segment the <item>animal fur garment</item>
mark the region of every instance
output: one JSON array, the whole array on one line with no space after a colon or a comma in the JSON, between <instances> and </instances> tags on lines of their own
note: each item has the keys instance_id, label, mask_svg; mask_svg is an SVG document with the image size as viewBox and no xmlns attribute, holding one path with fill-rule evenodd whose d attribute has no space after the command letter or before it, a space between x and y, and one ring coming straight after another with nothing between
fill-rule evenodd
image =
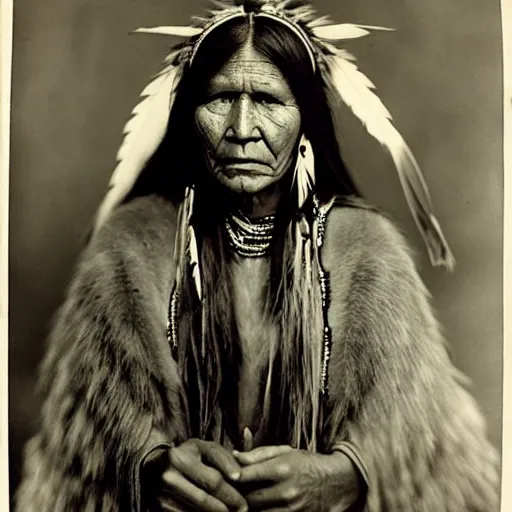
<instances>
[{"instance_id":1,"label":"animal fur garment","mask_svg":"<svg viewBox=\"0 0 512 512\"><path fill-rule=\"evenodd\" d=\"M137 510L139 487L137 477L140 458L156 442L180 443L191 435L185 417L186 391L182 388L166 337L167 306L174 276L172 265L176 211L170 203L155 197L139 198L117 209L82 256L77 272L54 326L42 370L44 401L39 431L26 447L24 477L17 496L18 512L48 512ZM322 254L324 266L330 276L331 298L328 320L332 329L332 352L329 375L329 396L325 419L328 431L328 447L345 440L356 446L367 469L369 485L366 506L368 511L464 512L497 512L497 456L485 438L484 423L473 399L464 388L464 380L451 363L429 304L428 294L417 274L407 245L392 223L374 211L358 208L334 207L329 214ZM161 438L153 440L154 433L159 431Z\"/></svg>"}]
</instances>

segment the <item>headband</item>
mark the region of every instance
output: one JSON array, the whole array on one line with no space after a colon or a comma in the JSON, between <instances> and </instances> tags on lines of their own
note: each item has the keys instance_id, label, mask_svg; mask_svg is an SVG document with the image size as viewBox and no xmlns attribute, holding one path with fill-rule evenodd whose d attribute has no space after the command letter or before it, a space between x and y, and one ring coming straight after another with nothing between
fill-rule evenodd
<instances>
[{"instance_id":1,"label":"headband","mask_svg":"<svg viewBox=\"0 0 512 512\"><path fill-rule=\"evenodd\" d=\"M376 139L390 154L394 162L409 209L424 240L432 265L452 269L455 261L433 211L433 207L425 180L411 150L393 124L391 115L375 93L375 86L357 67L353 55L335 45L341 41L363 37L374 31L389 31L389 28L342 23L333 25L327 17L319 17L306 0L217 0L207 18L194 18L194 24L190 26L165 26L136 29L137 33L155 34L189 38L175 49L165 59L163 69L141 93L143 99L135 108L123 132L124 139L117 155L117 165L112 175L107 193L99 208L94 221L93 233L97 231L115 207L121 203L130 191L142 170L163 140L178 85L183 75L192 64L201 46L211 33L231 20L248 16L264 20L268 19L284 27L304 44L311 61L313 71L320 73L323 82L360 120L370 135ZM329 105L334 112L336 103Z\"/></svg>"},{"instance_id":2,"label":"headband","mask_svg":"<svg viewBox=\"0 0 512 512\"><path fill-rule=\"evenodd\" d=\"M291 22L286 19L271 13L262 12L254 13L241 10L240 12L231 14L214 22L206 29L200 35L193 47L189 60L189 65L192 66L196 55L201 45L207 36L217 28L234 19L250 17L268 19L282 25L295 35L303 44L307 52L311 62L313 72L316 72L316 62L313 48L307 36L302 28L298 25Z\"/></svg>"}]
</instances>

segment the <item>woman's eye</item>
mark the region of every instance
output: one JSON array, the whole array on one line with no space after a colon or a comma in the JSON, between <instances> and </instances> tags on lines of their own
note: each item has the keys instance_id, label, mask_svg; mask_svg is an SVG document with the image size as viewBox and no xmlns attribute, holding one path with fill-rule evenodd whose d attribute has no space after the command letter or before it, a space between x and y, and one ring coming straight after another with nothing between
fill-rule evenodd
<instances>
[{"instance_id":1,"label":"woman's eye","mask_svg":"<svg viewBox=\"0 0 512 512\"><path fill-rule=\"evenodd\" d=\"M232 103L234 100L234 95L231 95L226 94L222 95L219 95L216 99L221 103Z\"/></svg>"},{"instance_id":2,"label":"woman's eye","mask_svg":"<svg viewBox=\"0 0 512 512\"><path fill-rule=\"evenodd\" d=\"M207 100L206 105L208 109L215 113L223 113L227 112L233 103L236 99L235 94L225 93L222 93L214 95Z\"/></svg>"},{"instance_id":3,"label":"woman's eye","mask_svg":"<svg viewBox=\"0 0 512 512\"><path fill-rule=\"evenodd\" d=\"M220 92L216 94L211 95L209 99L210 102L215 101L219 102L220 103L230 103L234 102L239 95L238 93L232 92L224 91L226 92Z\"/></svg>"},{"instance_id":4,"label":"woman's eye","mask_svg":"<svg viewBox=\"0 0 512 512\"><path fill-rule=\"evenodd\" d=\"M266 93L256 93L252 95L254 101L260 104L265 105L277 105L282 103L278 100L278 99L271 95Z\"/></svg>"}]
</instances>

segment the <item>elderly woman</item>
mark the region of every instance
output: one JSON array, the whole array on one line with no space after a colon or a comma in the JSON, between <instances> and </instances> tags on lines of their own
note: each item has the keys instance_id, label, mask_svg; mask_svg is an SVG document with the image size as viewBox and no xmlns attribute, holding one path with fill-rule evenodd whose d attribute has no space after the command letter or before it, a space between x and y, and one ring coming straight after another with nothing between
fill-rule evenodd
<instances>
[{"instance_id":1,"label":"elderly woman","mask_svg":"<svg viewBox=\"0 0 512 512\"><path fill-rule=\"evenodd\" d=\"M92 236L52 332L41 375L45 399L40 430L27 446L24 480L17 495L19 511L124 510L244 510L497 511L495 452L485 439L483 421L457 370L452 366L406 242L390 221L361 200L340 156L330 107L339 95L394 157L408 200L435 263L452 266L451 255L430 207L428 194L410 151L389 121L389 115L346 53L336 49L331 42L368 33L363 27L325 24L304 2L227 2L193 27L165 27L144 30L190 37L168 57L164 71L149 85L129 125L110 190L97 215Z\"/></svg>"}]
</instances>

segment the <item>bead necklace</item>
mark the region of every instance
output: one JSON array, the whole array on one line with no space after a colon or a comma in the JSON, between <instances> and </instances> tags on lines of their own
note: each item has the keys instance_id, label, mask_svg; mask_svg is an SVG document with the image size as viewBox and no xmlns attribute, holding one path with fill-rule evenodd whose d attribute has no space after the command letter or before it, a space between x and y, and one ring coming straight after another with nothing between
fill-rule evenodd
<instances>
[{"instance_id":1,"label":"bead necklace","mask_svg":"<svg viewBox=\"0 0 512 512\"><path fill-rule=\"evenodd\" d=\"M244 257L259 258L268 256L273 234L275 223L275 215L273 215L252 219L239 212L235 212L226 217L225 222L226 231L231 248L238 254Z\"/></svg>"}]
</instances>

